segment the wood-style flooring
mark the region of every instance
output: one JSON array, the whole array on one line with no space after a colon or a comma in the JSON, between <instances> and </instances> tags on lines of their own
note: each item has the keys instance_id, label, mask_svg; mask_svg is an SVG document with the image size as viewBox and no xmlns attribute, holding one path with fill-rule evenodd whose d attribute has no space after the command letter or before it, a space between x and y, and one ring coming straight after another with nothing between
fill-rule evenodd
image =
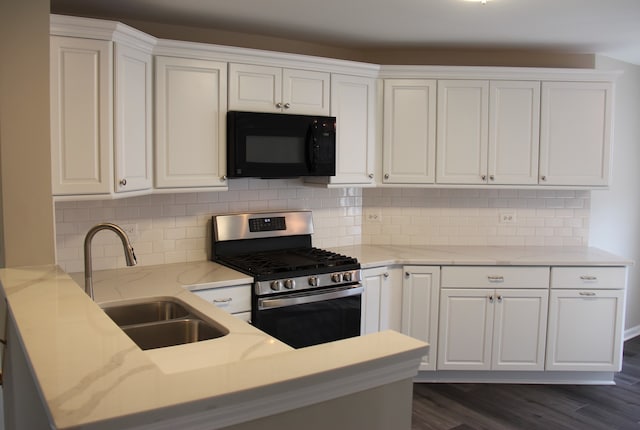
<instances>
[{"instance_id":1,"label":"wood-style flooring","mask_svg":"<svg viewBox=\"0 0 640 430\"><path fill-rule=\"evenodd\" d=\"M640 430L640 336L625 342L622 372L615 376L616 386L483 384L414 384L412 430L527 430L531 429L552 430L592 430L631 429Z\"/></svg>"}]
</instances>

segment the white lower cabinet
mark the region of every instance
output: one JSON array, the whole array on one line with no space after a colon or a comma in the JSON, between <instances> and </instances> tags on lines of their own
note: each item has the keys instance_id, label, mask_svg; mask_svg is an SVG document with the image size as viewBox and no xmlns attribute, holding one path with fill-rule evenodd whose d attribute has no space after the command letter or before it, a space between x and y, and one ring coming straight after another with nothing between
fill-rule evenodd
<instances>
[{"instance_id":1,"label":"white lower cabinet","mask_svg":"<svg viewBox=\"0 0 640 430\"><path fill-rule=\"evenodd\" d=\"M238 318L248 322L250 321L251 312L251 284L243 285L197 290L191 291L196 295L226 311Z\"/></svg>"},{"instance_id":2,"label":"white lower cabinet","mask_svg":"<svg viewBox=\"0 0 640 430\"><path fill-rule=\"evenodd\" d=\"M553 268L552 271L546 366L546 370L589 371L620 371L622 362L622 336L624 319L625 285L626 269L622 267L605 268L580 267L582 268Z\"/></svg>"},{"instance_id":3,"label":"white lower cabinet","mask_svg":"<svg viewBox=\"0 0 640 430\"><path fill-rule=\"evenodd\" d=\"M362 270L362 283L364 287L362 298L361 329L361 334L363 335L389 329L393 330L400 331L400 326L402 299L402 290L400 285L394 285L400 281L400 267L385 267L370 268Z\"/></svg>"},{"instance_id":4,"label":"white lower cabinet","mask_svg":"<svg viewBox=\"0 0 640 430\"><path fill-rule=\"evenodd\" d=\"M419 370L436 370L438 323L438 303L440 279L440 266L403 266L404 273L402 293L402 333L429 343L429 351L422 359Z\"/></svg>"},{"instance_id":5,"label":"white lower cabinet","mask_svg":"<svg viewBox=\"0 0 640 430\"><path fill-rule=\"evenodd\" d=\"M548 287L549 267L528 268L498 267L443 267L440 296L437 370L544 370L548 301Z\"/></svg>"}]
</instances>

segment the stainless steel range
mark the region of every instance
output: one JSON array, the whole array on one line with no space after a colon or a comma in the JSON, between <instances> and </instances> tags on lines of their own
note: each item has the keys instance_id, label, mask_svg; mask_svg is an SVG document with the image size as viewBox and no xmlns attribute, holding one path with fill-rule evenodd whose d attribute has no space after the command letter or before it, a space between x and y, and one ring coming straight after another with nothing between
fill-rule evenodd
<instances>
[{"instance_id":1,"label":"stainless steel range","mask_svg":"<svg viewBox=\"0 0 640 430\"><path fill-rule=\"evenodd\" d=\"M360 266L357 259L325 250L312 247L313 222L311 211L280 212L218 215L212 217L212 260L252 276L254 280L252 291L252 324L280 340L296 348L352 337L360 334L361 307L362 292Z\"/></svg>"}]
</instances>

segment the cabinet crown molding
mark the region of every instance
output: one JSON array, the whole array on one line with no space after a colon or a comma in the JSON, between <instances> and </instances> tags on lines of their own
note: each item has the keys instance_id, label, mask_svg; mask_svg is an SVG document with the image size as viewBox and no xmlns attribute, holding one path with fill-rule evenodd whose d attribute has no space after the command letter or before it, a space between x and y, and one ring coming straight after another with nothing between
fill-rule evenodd
<instances>
[{"instance_id":1,"label":"cabinet crown molding","mask_svg":"<svg viewBox=\"0 0 640 430\"><path fill-rule=\"evenodd\" d=\"M379 78L436 79L466 79L507 80L511 79L524 80L542 80L602 82L614 81L623 71L608 71L592 69L560 68L507 67L487 66L414 66L392 65L380 65Z\"/></svg>"},{"instance_id":2,"label":"cabinet crown molding","mask_svg":"<svg viewBox=\"0 0 640 430\"><path fill-rule=\"evenodd\" d=\"M61 36L85 38L112 41L125 44L137 48L146 52L151 53L154 47L157 43L158 39L148 34L126 25L119 22L100 19L78 17L52 14L50 17L50 35L55 36Z\"/></svg>"}]
</instances>

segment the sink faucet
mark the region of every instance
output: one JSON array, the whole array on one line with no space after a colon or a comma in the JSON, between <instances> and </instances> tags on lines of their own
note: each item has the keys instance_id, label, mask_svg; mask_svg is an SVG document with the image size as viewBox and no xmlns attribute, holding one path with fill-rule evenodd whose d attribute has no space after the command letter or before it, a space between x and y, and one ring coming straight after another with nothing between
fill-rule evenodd
<instances>
[{"instance_id":1,"label":"sink faucet","mask_svg":"<svg viewBox=\"0 0 640 430\"><path fill-rule=\"evenodd\" d=\"M100 223L91 228L86 235L84 243L84 264L85 286L85 291L93 300L94 296L92 278L92 270L91 249L92 239L96 233L102 230L111 230L119 236L122 242L127 266L133 266L137 264L136 256L125 231L117 225L110 223Z\"/></svg>"}]
</instances>

